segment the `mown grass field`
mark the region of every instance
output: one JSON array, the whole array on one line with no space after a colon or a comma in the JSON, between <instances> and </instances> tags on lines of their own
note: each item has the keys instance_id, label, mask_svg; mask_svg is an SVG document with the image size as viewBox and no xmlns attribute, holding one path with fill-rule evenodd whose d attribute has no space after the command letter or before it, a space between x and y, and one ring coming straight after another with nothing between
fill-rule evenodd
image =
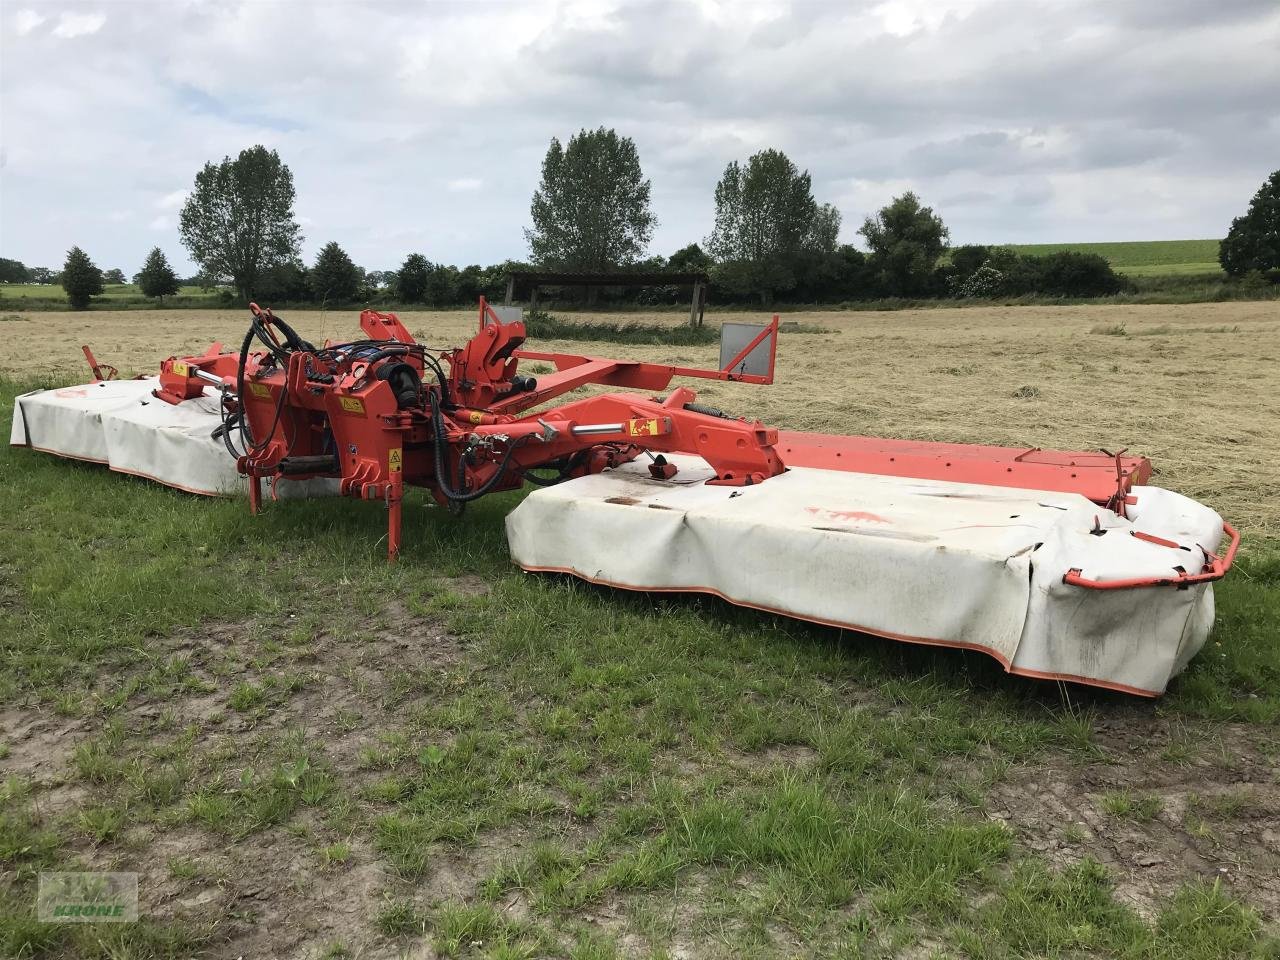
<instances>
[{"instance_id":1,"label":"mown grass field","mask_svg":"<svg viewBox=\"0 0 1280 960\"><path fill-rule=\"evenodd\" d=\"M1186 308L1030 308L813 317L827 332L784 337L775 387L720 386L703 397L787 426L945 439L1092 446L1118 441L1157 455L1162 482L1220 506L1249 536L1236 572L1220 586L1214 638L1161 702L1009 678L980 654L908 646L744 611L713 600L626 594L514 571L507 559L501 521L517 494L486 500L455 519L417 494L406 507L406 553L396 566L384 564L382 508L348 501L279 502L254 519L243 502L206 500L17 448L0 451L0 537L0 867L0 953L60 957L944 957L1273 958L1280 954L1280 555L1274 374L1280 317L1274 304L1225 304ZM82 340L130 373L243 327L237 311L156 324L137 314L40 315L38 326L4 328L24 350L0 352L0 421L23 385L74 379ZM55 928L31 920L35 872L80 865L140 872L143 923ZM458 342L474 319L467 313L410 316L428 343ZM355 317L306 315L299 324L309 336L346 334ZM656 356L661 348L565 343L565 349ZM706 363L715 347L668 348L665 360ZM1220 364L1232 368L1236 389L1218 389Z\"/></svg>"},{"instance_id":2,"label":"mown grass field","mask_svg":"<svg viewBox=\"0 0 1280 960\"><path fill-rule=\"evenodd\" d=\"M1012 245L1014 249L1023 254L1041 256L1063 251L1072 251L1098 254L1107 259L1118 272L1138 277L1176 275L1222 275L1222 269L1218 261L1219 239L1179 240L1122 242L1030 244Z\"/></svg>"}]
</instances>

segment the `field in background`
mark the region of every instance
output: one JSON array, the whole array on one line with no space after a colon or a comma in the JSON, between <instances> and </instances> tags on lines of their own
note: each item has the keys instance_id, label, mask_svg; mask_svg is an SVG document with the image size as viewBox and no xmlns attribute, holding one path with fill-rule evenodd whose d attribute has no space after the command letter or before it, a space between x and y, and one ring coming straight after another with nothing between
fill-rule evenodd
<instances>
[{"instance_id":1,"label":"field in background","mask_svg":"<svg viewBox=\"0 0 1280 960\"><path fill-rule=\"evenodd\" d=\"M692 383L707 401L784 428L937 440L1088 449L1125 447L1150 456L1156 464L1157 481L1217 506L1230 519L1253 533L1280 533L1280 303L1265 301L1161 306L995 307L845 313L826 311L788 313L787 319L828 331L820 334L782 334L776 384L770 387ZM67 312L0 322L0 337L23 348L0 352L0 374L82 379L87 370L78 346L83 343L127 375L154 371L163 356L201 353L212 340L237 345L243 337L247 313L234 310L183 310L168 318L159 312ZM677 348L542 340L538 345L575 353L667 360L686 365L715 365L716 345ZM424 343L444 347L463 344L476 324L474 311L404 312L400 315ZM357 310L285 313L303 334L316 340L357 336ZM726 311L708 315L708 322L767 319L768 313ZM679 324L680 315L630 313L635 322Z\"/></svg>"},{"instance_id":2,"label":"field in background","mask_svg":"<svg viewBox=\"0 0 1280 960\"><path fill-rule=\"evenodd\" d=\"M1223 274L1218 259L1219 239L1198 240L1032 244L1010 245L1019 253L1036 256L1042 256L1065 251L1099 254L1107 259L1118 272L1134 276Z\"/></svg>"},{"instance_id":3,"label":"field in background","mask_svg":"<svg viewBox=\"0 0 1280 960\"><path fill-rule=\"evenodd\" d=\"M782 334L776 385L695 384L701 399L782 427L1021 445L1128 448L1155 458L1158 482L1214 504L1247 534L1238 569L1220 587L1214 637L1161 702L1009 677L985 655L902 644L738 609L708 598L624 593L512 569L501 525L517 494L484 499L454 519L417 490L406 499L404 555L385 564L383 506L335 500L270 502L256 519L241 501L205 499L21 449L0 448L0 492L19 508L0 517L0 872L0 955L82 958L294 957L321 958L861 958L1275 960L1280 929L1280 540L1280 305L1266 302L1155 307L1031 307L789 315L823 332ZM159 358L243 337L244 311L36 313L0 325L0 422L6 423L17 384L83 382L82 342L129 375L154 371ZM30 917L36 871L81 868L139 871L144 923L111 927L39 924ZM717 348L542 342L536 346L711 366ZM474 311L408 313L408 327L433 348L461 344L475 328ZM357 336L356 310L286 314L312 340ZM673 314L634 315L638 321L677 323Z\"/></svg>"},{"instance_id":4,"label":"field in background","mask_svg":"<svg viewBox=\"0 0 1280 960\"><path fill-rule=\"evenodd\" d=\"M66 291L58 284L9 284L0 284L0 306L4 306L3 301L19 300L25 298L37 300L66 300ZM137 286L133 284L109 284L104 287L104 292L95 299L120 300L145 299ZM207 299L211 304L217 298L217 290L207 291L198 286L186 285L180 287L177 296L186 299Z\"/></svg>"}]
</instances>

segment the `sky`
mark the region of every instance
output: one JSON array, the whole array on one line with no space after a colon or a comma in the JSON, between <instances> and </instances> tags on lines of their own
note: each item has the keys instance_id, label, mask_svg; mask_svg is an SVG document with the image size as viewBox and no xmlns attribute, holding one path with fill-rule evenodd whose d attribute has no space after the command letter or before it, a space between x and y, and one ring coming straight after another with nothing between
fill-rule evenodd
<instances>
[{"instance_id":1,"label":"sky","mask_svg":"<svg viewBox=\"0 0 1280 960\"><path fill-rule=\"evenodd\" d=\"M159 245L181 272L195 271L177 237L177 214L200 166L258 143L277 149L294 174L305 261L334 239L367 269L394 269L410 251L459 265L525 257L530 200L549 140L603 124L635 140L658 222L649 252L667 255L711 232L714 187L727 162L775 146L812 174L815 199L835 204L843 216L842 240L855 243L863 218L909 188L944 218L954 243L1105 241L1220 237L1280 160L1280 2L1273 0L895 0L862 3L707 0L680 2L277 2L273 0L101 0L91 3L4 0L0 5L0 256L57 269L71 244L81 245L101 267L136 272L150 247Z\"/></svg>"}]
</instances>

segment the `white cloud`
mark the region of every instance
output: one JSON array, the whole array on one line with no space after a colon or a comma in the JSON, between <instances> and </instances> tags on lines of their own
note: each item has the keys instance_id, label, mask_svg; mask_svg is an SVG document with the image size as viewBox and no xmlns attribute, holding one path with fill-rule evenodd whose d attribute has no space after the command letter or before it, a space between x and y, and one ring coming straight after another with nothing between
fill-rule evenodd
<instances>
[{"instance_id":1,"label":"white cloud","mask_svg":"<svg viewBox=\"0 0 1280 960\"><path fill-rule=\"evenodd\" d=\"M162 210L175 210L181 207L185 201L188 194L186 190L177 190L164 194L155 201L155 207Z\"/></svg>"},{"instance_id":2,"label":"white cloud","mask_svg":"<svg viewBox=\"0 0 1280 960\"><path fill-rule=\"evenodd\" d=\"M651 252L667 254L711 232L714 187L727 162L775 146L812 174L816 199L838 204L850 239L866 214L907 188L944 216L956 242L1220 236L1275 165L1280 57L1280 7L1272 0L1169 1L1155 20L1115 0L992 0L861 0L835 4L782 0L522 1L475 4L310 4L239 1L44 6L34 0L11 0L0 24L0 109L5 126L0 227L8 255L31 265L57 264L72 243L131 272L157 243L181 271L189 270L176 231L177 213L200 166L260 142L277 150L293 172L308 262L324 242L334 239L367 269L393 268L410 252L461 264L525 256L530 199L549 140L603 124L635 139L659 221ZM41 43L99 32L113 42ZM263 72L263 48L289 69Z\"/></svg>"},{"instance_id":3,"label":"white cloud","mask_svg":"<svg viewBox=\"0 0 1280 960\"><path fill-rule=\"evenodd\" d=\"M17 12L14 17L14 29L18 36L24 36L30 33L42 24L47 18L33 10L23 9Z\"/></svg>"},{"instance_id":4,"label":"white cloud","mask_svg":"<svg viewBox=\"0 0 1280 960\"><path fill-rule=\"evenodd\" d=\"M52 32L54 36L65 39L94 34L102 28L106 21L105 13L61 13L58 22Z\"/></svg>"}]
</instances>

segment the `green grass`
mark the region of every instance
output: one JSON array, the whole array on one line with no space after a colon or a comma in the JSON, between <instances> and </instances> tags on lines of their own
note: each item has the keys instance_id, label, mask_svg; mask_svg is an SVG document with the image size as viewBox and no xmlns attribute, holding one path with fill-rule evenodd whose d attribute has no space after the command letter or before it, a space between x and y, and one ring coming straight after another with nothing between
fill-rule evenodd
<instances>
[{"instance_id":1,"label":"green grass","mask_svg":"<svg viewBox=\"0 0 1280 960\"><path fill-rule=\"evenodd\" d=\"M1150 703L1012 678L983 655L904 645L741 610L712 599L616 593L559 577L528 577L510 567L501 524L519 495L490 497L455 519L414 493L406 506L405 551L396 566L384 563L380 506L337 499L273 504L254 519L242 501L199 499L101 469L6 447L0 453L0 490L22 509L0 512L0 700L52 716L70 710L85 724L64 774L82 795L64 811L52 813L29 783L16 779L0 792L0 868L15 874L0 902L0 954L179 957L219 952L228 931L245 919L214 911L197 920L116 930L50 928L30 918L35 871L97 856L150 857L143 836L203 836L210 850L257 850L284 836L303 837L316 873L332 879L376 856L384 883L360 924L343 934L342 951L384 936L409 949L427 939L443 956L615 957L623 932L658 957L687 941L723 955L787 956L798 942L813 955L893 955L932 943L951 956L1259 957L1276 948L1253 910L1224 890L1191 883L1166 890L1151 921L1118 901L1101 867L1052 868L985 813L985 792L1015 765L1095 758L1094 721L1150 716ZM1280 549L1252 542L1219 592L1215 639L1158 707L1164 713L1260 726L1280 723ZM473 864L460 893L423 896L441 864ZM332 727L316 729L314 690L346 697ZM244 625L203 652L177 642L226 623ZM199 851L159 868L195 883ZM195 721L183 705L210 696L226 707ZM0 420L7 421L17 384L0 382ZM459 591L450 579L478 577L489 591ZM353 729L363 746L344 756L337 745ZM409 643L390 657L379 651L389 636ZM454 637L449 657L430 645Z\"/></svg>"},{"instance_id":2,"label":"green grass","mask_svg":"<svg viewBox=\"0 0 1280 960\"><path fill-rule=\"evenodd\" d=\"M1025 255L1040 256L1066 251L1098 254L1106 258L1118 272L1138 277L1172 275L1222 275L1218 257L1219 241L1212 239L1191 240L1079 243L1023 244L1011 245L1014 250Z\"/></svg>"},{"instance_id":3,"label":"green grass","mask_svg":"<svg viewBox=\"0 0 1280 960\"><path fill-rule=\"evenodd\" d=\"M59 284L16 284L6 283L0 285L0 304L13 300L48 300L66 303L67 298L65 290ZM95 300L107 302L145 300L139 288L134 284L108 284ZM217 297L217 290L208 291L193 285L185 285L180 287L175 297L188 300L199 299L214 302ZM166 302L172 301L174 297L166 298Z\"/></svg>"}]
</instances>

